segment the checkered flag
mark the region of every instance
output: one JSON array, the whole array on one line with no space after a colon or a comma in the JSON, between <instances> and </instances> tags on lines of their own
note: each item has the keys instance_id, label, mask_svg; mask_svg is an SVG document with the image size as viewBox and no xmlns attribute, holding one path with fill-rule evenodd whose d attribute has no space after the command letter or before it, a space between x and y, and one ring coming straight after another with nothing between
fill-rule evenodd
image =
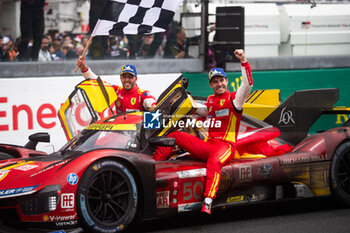
<instances>
[{"instance_id":1,"label":"checkered flag","mask_svg":"<svg viewBox=\"0 0 350 233\"><path fill-rule=\"evenodd\" d=\"M103 12L92 33L92 36L103 35L120 35L127 34L131 35L142 34L151 34L165 31L170 23L175 13L177 6L183 0L109 0L105 6Z\"/></svg>"}]
</instances>

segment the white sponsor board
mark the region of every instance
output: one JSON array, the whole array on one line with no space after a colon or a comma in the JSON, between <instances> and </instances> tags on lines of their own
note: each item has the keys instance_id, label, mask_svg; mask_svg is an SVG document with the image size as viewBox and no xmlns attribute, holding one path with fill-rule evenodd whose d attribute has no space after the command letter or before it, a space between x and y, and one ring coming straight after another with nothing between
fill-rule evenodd
<instances>
[{"instance_id":1,"label":"white sponsor board","mask_svg":"<svg viewBox=\"0 0 350 233\"><path fill-rule=\"evenodd\" d=\"M156 193L157 203L157 208L169 208L170 191L160 191L162 192L158 192Z\"/></svg>"},{"instance_id":2,"label":"white sponsor board","mask_svg":"<svg viewBox=\"0 0 350 233\"><path fill-rule=\"evenodd\" d=\"M60 106L65 102L69 95L74 89L75 85L84 80L82 76L64 76L60 77L41 77L37 78L33 77L23 78L0 78L0 143L23 145L28 142L28 136L37 132L48 132L51 136L51 143L39 143L37 149L50 153L57 150L64 145L67 141L57 115ZM140 88L148 90L157 98L174 80L180 76L180 72L170 74L152 74L138 75L138 84ZM120 81L119 74L111 75L100 76L103 80L113 84L121 85Z\"/></svg>"},{"instance_id":3,"label":"white sponsor board","mask_svg":"<svg viewBox=\"0 0 350 233\"><path fill-rule=\"evenodd\" d=\"M206 176L206 168L201 168L197 169L187 170L176 172L178 176L180 179L184 178L188 178L199 177Z\"/></svg>"}]
</instances>

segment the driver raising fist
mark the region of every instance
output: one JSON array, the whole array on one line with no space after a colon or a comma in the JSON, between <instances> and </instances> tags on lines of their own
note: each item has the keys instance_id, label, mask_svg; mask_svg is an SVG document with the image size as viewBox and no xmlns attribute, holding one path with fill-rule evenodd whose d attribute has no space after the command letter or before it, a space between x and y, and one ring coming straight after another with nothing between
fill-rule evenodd
<instances>
[{"instance_id":1,"label":"driver raising fist","mask_svg":"<svg viewBox=\"0 0 350 233\"><path fill-rule=\"evenodd\" d=\"M221 121L221 126L217 128L211 126L208 131L208 140L204 141L192 135L180 131L176 131L169 134L168 137L175 138L178 146L189 152L193 156L201 159L207 162L206 179L206 183L202 208L203 213L211 214L211 205L216 196L221 176L221 167L234 158L239 156L236 152L236 141L243 109L243 105L251 90L253 83L250 66L242 49L236 49L233 54L241 61L241 69L243 78L242 83L236 92L230 93L227 88L228 82L227 76L223 69L219 68L214 68L209 71L209 86L213 89L214 95L209 96L206 103L207 112L203 114L215 121ZM154 156L154 160L164 160L168 158L172 151L173 147L157 147ZM203 115L202 111L200 114Z\"/></svg>"}]
</instances>

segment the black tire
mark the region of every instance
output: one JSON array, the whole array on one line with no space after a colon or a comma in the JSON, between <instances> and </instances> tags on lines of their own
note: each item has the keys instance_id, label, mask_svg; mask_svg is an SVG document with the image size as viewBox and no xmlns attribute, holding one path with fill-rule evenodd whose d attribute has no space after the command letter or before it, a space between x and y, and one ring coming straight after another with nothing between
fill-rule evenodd
<instances>
[{"instance_id":1,"label":"black tire","mask_svg":"<svg viewBox=\"0 0 350 233\"><path fill-rule=\"evenodd\" d=\"M4 152L0 152L0 160L2 160L13 159L14 157L9 154L8 154Z\"/></svg>"},{"instance_id":2,"label":"black tire","mask_svg":"<svg viewBox=\"0 0 350 233\"><path fill-rule=\"evenodd\" d=\"M350 142L346 142L339 147L334 154L331 162L330 169L330 189L335 198L341 203L350 206Z\"/></svg>"},{"instance_id":3,"label":"black tire","mask_svg":"<svg viewBox=\"0 0 350 233\"><path fill-rule=\"evenodd\" d=\"M136 182L133 175L125 165L117 161L111 160L102 160L96 162L88 167L88 168L84 173L79 183L77 194L77 210L80 223L86 232L119 232L124 230L132 223L136 216L138 204L138 191Z\"/></svg>"}]
</instances>

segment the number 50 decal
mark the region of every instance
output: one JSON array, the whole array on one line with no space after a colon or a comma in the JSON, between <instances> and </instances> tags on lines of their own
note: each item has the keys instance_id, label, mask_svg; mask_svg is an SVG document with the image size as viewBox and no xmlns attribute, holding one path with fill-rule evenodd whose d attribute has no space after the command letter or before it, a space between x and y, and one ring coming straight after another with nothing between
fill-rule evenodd
<instances>
[{"instance_id":1,"label":"number 50 decal","mask_svg":"<svg viewBox=\"0 0 350 233\"><path fill-rule=\"evenodd\" d=\"M203 191L203 186L202 182L198 181L197 180L194 184L191 182L185 182L183 186L183 201L188 201L193 199L194 198L196 200L200 200L202 199Z\"/></svg>"}]
</instances>

